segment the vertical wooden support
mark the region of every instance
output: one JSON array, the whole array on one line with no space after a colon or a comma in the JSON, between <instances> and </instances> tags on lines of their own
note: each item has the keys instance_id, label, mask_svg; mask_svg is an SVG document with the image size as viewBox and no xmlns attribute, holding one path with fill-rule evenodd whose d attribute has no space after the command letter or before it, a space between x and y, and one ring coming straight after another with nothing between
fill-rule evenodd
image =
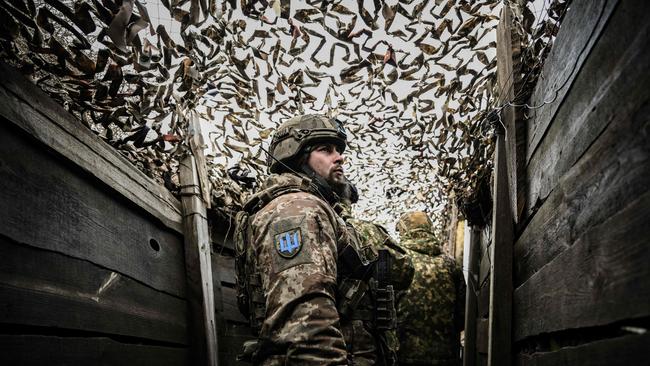
<instances>
[{"instance_id":1,"label":"vertical wooden support","mask_svg":"<svg viewBox=\"0 0 650 366\"><path fill-rule=\"evenodd\" d=\"M504 131L497 122L497 143L495 155L493 197L492 229L490 255L490 291L488 329L489 334L488 343L488 366L509 366L511 362L512 314L512 303L513 281L512 275L513 259L513 229L514 225L510 203L507 164Z\"/></svg>"},{"instance_id":2,"label":"vertical wooden support","mask_svg":"<svg viewBox=\"0 0 650 366\"><path fill-rule=\"evenodd\" d=\"M187 282L187 296L189 304L193 354L195 358L192 363L213 366L218 365L218 361L214 298L211 262L211 250L205 202L202 198L197 160L192 154L188 154L181 162L179 169L181 188L185 245L185 262Z\"/></svg>"},{"instance_id":3,"label":"vertical wooden support","mask_svg":"<svg viewBox=\"0 0 650 366\"><path fill-rule=\"evenodd\" d=\"M490 260L490 280L488 334L488 366L510 366L512 362L512 311L513 279L512 274L513 262L514 228L515 221L520 211L518 207L518 177L521 173L517 161L522 158L517 148L517 142L521 139L516 124L516 111L514 106L508 105L492 117L497 136L493 178L493 200ZM515 85L518 81L518 74L515 69L515 52L513 52L512 12L509 4L505 3L502 9L500 22L497 28L497 75L500 93L499 97L502 104L515 102Z\"/></svg>"},{"instance_id":4,"label":"vertical wooden support","mask_svg":"<svg viewBox=\"0 0 650 366\"><path fill-rule=\"evenodd\" d=\"M525 182L524 168L526 139L525 138L526 129L524 124L518 117L521 112L521 107L516 107L512 104L522 101L515 101L515 89L519 89L521 80L519 73L520 65L519 59L520 51L520 42L518 34L512 26L513 14L511 7L521 6L516 2L503 4L500 16L500 21L497 27L497 73L499 96L499 105L505 105L502 111L502 119L506 132L506 140L507 162L509 182L509 189L511 208L515 222L518 222L523 211L525 194L523 190Z\"/></svg>"},{"instance_id":5,"label":"vertical wooden support","mask_svg":"<svg viewBox=\"0 0 650 366\"><path fill-rule=\"evenodd\" d=\"M470 234L468 253L468 275L465 308L465 340L463 357L463 366L476 366L476 361L477 345L476 341L477 337L477 328L478 306L477 298L479 277L478 272L479 268L478 263L478 256L480 248L480 231L472 226Z\"/></svg>"}]
</instances>

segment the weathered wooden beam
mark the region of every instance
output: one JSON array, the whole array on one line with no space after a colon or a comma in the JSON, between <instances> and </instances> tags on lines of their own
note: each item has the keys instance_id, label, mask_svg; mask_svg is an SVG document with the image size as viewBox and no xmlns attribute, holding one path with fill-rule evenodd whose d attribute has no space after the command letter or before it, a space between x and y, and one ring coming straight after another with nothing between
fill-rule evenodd
<instances>
[{"instance_id":1,"label":"weathered wooden beam","mask_svg":"<svg viewBox=\"0 0 650 366\"><path fill-rule=\"evenodd\" d=\"M478 298L477 300L478 284L478 252L480 249L480 231L474 228L470 228L470 233L468 253L468 265L467 286L465 306L465 336L463 366L476 366L477 343L476 342L477 336Z\"/></svg>"},{"instance_id":2,"label":"weathered wooden beam","mask_svg":"<svg viewBox=\"0 0 650 366\"><path fill-rule=\"evenodd\" d=\"M182 299L186 297L183 239L176 231L163 225L152 216L121 196L112 189L44 145L20 128L0 116L0 234L16 242L89 262L135 280L152 288ZM2 99L2 105L10 104L12 99ZM29 117L29 109L24 109L21 114ZM89 154L87 159L100 159ZM43 130L48 126L44 121Z\"/></svg>"},{"instance_id":3,"label":"weathered wooden beam","mask_svg":"<svg viewBox=\"0 0 650 366\"><path fill-rule=\"evenodd\" d=\"M575 328L601 326L629 319L642 319L650 316L650 266L650 247L648 243L650 228L648 221L650 214L650 192L647 192L605 221L583 232L572 246L546 265L515 291L515 317L514 338L519 340L540 334Z\"/></svg>"},{"instance_id":4,"label":"weathered wooden beam","mask_svg":"<svg viewBox=\"0 0 650 366\"><path fill-rule=\"evenodd\" d=\"M112 147L95 135L35 85L28 81L20 72L0 61L0 114L9 121L112 188L127 199L158 219L166 226L180 233L182 229L180 209L180 203L171 193L148 177Z\"/></svg>"},{"instance_id":5,"label":"weathered wooden beam","mask_svg":"<svg viewBox=\"0 0 650 366\"><path fill-rule=\"evenodd\" d=\"M546 60L541 74L530 101L530 105L536 107L527 126L527 134L526 161L528 162L542 141L558 110L564 104L564 97L573 87L573 82L581 72L582 65L588 57L592 48L597 42L610 17L620 0L577 0L572 2L556 38L552 49ZM628 19L641 18L644 12L639 6L644 7L645 1L627 1L637 7L633 15L629 14Z\"/></svg>"},{"instance_id":6,"label":"weathered wooden beam","mask_svg":"<svg viewBox=\"0 0 650 366\"><path fill-rule=\"evenodd\" d=\"M131 337L146 341L173 344L177 347L188 344L187 323L187 305L185 300L154 289L129 277L84 260L51 251L17 243L0 235L0 312L0 323L11 323L17 326L54 327L71 332L75 330L82 332Z\"/></svg>"},{"instance_id":7,"label":"weathered wooden beam","mask_svg":"<svg viewBox=\"0 0 650 366\"><path fill-rule=\"evenodd\" d=\"M512 361L511 349L512 329L512 303L513 281L512 275L513 259L513 229L514 225L510 203L505 138L502 128L497 127L497 144L495 154L492 224L492 234L490 258L490 298L488 326L489 330L488 357L488 366L510 366Z\"/></svg>"},{"instance_id":8,"label":"weathered wooden beam","mask_svg":"<svg viewBox=\"0 0 650 366\"><path fill-rule=\"evenodd\" d=\"M194 110L189 113L189 123L188 130L190 136L189 143L192 154L196 160L196 164L199 187L201 194L200 196L207 209L211 207L211 201L210 186L207 169L207 163L204 151L206 147L201 131L199 113Z\"/></svg>"},{"instance_id":9,"label":"weathered wooden beam","mask_svg":"<svg viewBox=\"0 0 650 366\"><path fill-rule=\"evenodd\" d=\"M515 89L520 86L519 62L520 52L519 36L512 25L513 17L511 7L515 4L504 3L501 11L500 20L497 26L497 73L499 96L499 104L504 106L501 112L501 119L505 128L507 160L511 209L516 223L523 211L525 195L524 189L525 179L525 146L526 142L525 135L526 131L525 123L521 118L521 108L515 104Z\"/></svg>"},{"instance_id":10,"label":"weathered wooden beam","mask_svg":"<svg viewBox=\"0 0 650 366\"><path fill-rule=\"evenodd\" d=\"M179 168L179 175L181 187L185 241L185 259L188 301L191 309L191 321L194 339L193 345L196 364L215 366L218 364L217 341L215 314L214 293L211 263L211 248L205 203L201 197L199 175L196 160L193 155L189 154L181 161Z\"/></svg>"},{"instance_id":11,"label":"weathered wooden beam","mask_svg":"<svg viewBox=\"0 0 650 366\"><path fill-rule=\"evenodd\" d=\"M573 2L568 16L583 17L573 12L579 10L598 18L593 9L603 5L608 18L604 14L598 27L601 31L594 44L576 66L576 75L571 80L571 90L560 95L555 103L556 109L551 116L545 113L550 104L534 111L535 123L547 126L542 139L537 143L535 152L530 155L527 168L529 182L527 196L528 206L526 216L537 215L537 209L556 189L559 182L606 130L608 125L635 114L635 110L650 96L650 88L646 87L650 79L647 67L650 59L650 2L638 0L621 1L609 12L613 0L604 5L597 1L584 6ZM573 29L562 25L555 44L560 48L572 47L579 48L585 45L577 42L586 27L591 27L595 19L587 19L588 23L573 24ZM555 62L554 68L561 69L568 63L566 59L549 59L547 62ZM560 44L560 34L570 32L571 39L564 39L569 45Z\"/></svg>"},{"instance_id":12,"label":"weathered wooden beam","mask_svg":"<svg viewBox=\"0 0 650 366\"><path fill-rule=\"evenodd\" d=\"M515 245L515 286L520 285L559 254L568 249L583 232L607 219L645 192L650 184L648 153L647 119L650 96L650 73L646 70L650 60L650 2L636 0L622 2L616 7L598 41L574 83L574 88L567 96L529 165L530 198L538 203L537 210Z\"/></svg>"}]
</instances>

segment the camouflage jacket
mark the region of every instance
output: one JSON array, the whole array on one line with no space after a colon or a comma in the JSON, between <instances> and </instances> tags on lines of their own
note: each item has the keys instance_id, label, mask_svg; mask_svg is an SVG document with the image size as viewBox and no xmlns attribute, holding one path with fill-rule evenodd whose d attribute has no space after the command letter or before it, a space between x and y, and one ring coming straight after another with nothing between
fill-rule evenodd
<instances>
[{"instance_id":1,"label":"camouflage jacket","mask_svg":"<svg viewBox=\"0 0 650 366\"><path fill-rule=\"evenodd\" d=\"M336 306L337 258L338 247L350 240L345 224L328 203L315 195L307 192L308 188L283 190L282 187L299 187L304 180L293 174L271 175L256 197L273 194L266 199L267 203L250 217L251 239L265 299L265 314L259 335L261 355L257 361L262 365L347 365L347 352Z\"/></svg>"},{"instance_id":2,"label":"camouflage jacket","mask_svg":"<svg viewBox=\"0 0 650 366\"><path fill-rule=\"evenodd\" d=\"M358 250L357 236L327 202L316 195L309 184L309 180L292 174L271 175L260 191L245 206L252 214L248 220L254 271L259 278L263 294L257 357L253 360L262 365L298 364L336 365L340 364L363 365L383 364L378 358L377 341L372 328L367 326L359 317L362 312L357 312L355 306L347 307L350 297L354 299L362 298L369 287L366 280L354 276L355 270L368 263L368 258ZM351 247L355 257L366 264L351 268L348 255Z\"/></svg>"},{"instance_id":3,"label":"camouflage jacket","mask_svg":"<svg viewBox=\"0 0 650 366\"><path fill-rule=\"evenodd\" d=\"M399 361L401 365L457 365L459 361L460 332L463 328L464 316L465 285L461 269L452 258L442 253L440 244L431 232L421 229L417 229L402 234L400 245L406 249L413 262L415 273L412 284L398 303L398 333L400 341Z\"/></svg>"}]
</instances>

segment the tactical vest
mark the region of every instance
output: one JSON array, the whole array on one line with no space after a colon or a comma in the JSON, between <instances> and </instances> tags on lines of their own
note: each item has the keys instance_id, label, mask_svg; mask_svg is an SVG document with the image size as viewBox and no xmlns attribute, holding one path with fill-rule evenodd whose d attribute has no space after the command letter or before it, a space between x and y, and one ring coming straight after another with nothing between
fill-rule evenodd
<instances>
[{"instance_id":1,"label":"tactical vest","mask_svg":"<svg viewBox=\"0 0 650 366\"><path fill-rule=\"evenodd\" d=\"M393 365L395 350L390 341L385 340L384 331L396 329L395 295L390 280L390 257L386 251L380 251L378 257L370 250L365 250L349 242L339 251L337 261L338 274L337 285L337 308L342 322L349 320L361 320L369 324L379 334L378 345L383 360L380 364ZM240 312L248 319L254 335L258 335L265 317L265 299L260 275L257 265L257 259L251 244L252 232L248 219L275 198L287 193L302 192L314 193L307 178L299 185L286 185L273 189L269 189L256 196L244 206L244 210L237 213L234 237L236 253L235 257L237 301ZM253 353L259 352L258 345L251 341L246 347ZM248 356L244 356L239 359L247 360Z\"/></svg>"}]
</instances>

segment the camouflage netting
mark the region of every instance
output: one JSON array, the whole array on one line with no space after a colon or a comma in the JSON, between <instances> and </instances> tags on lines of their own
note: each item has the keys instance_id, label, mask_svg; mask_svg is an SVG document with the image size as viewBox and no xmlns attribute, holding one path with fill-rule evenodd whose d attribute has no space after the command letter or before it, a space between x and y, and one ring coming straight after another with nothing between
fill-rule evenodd
<instances>
[{"instance_id":1,"label":"camouflage netting","mask_svg":"<svg viewBox=\"0 0 650 366\"><path fill-rule=\"evenodd\" d=\"M348 177L360 188L362 199L357 209L362 218L392 223L404 209L426 209L440 218L452 195L463 197L473 195L480 179L491 171L492 132L485 116L498 107L495 96L495 31L501 4L497 1L353 1L235 1L195 0L150 2L129 0L57 1L20 0L0 2L0 51L3 59L21 70L83 123L135 163L140 169L175 192L178 160L187 150L189 111L198 111L204 119L204 132L209 138L209 165L213 206L228 211L236 210L251 187L265 175L265 152L273 126L298 113L319 111L343 121L351 138L347 162ZM519 6L509 2L517 15L515 24L523 42L521 78L523 87L516 91L516 104L528 98L568 2L553 0L549 3L536 1Z\"/></svg>"}]
</instances>

